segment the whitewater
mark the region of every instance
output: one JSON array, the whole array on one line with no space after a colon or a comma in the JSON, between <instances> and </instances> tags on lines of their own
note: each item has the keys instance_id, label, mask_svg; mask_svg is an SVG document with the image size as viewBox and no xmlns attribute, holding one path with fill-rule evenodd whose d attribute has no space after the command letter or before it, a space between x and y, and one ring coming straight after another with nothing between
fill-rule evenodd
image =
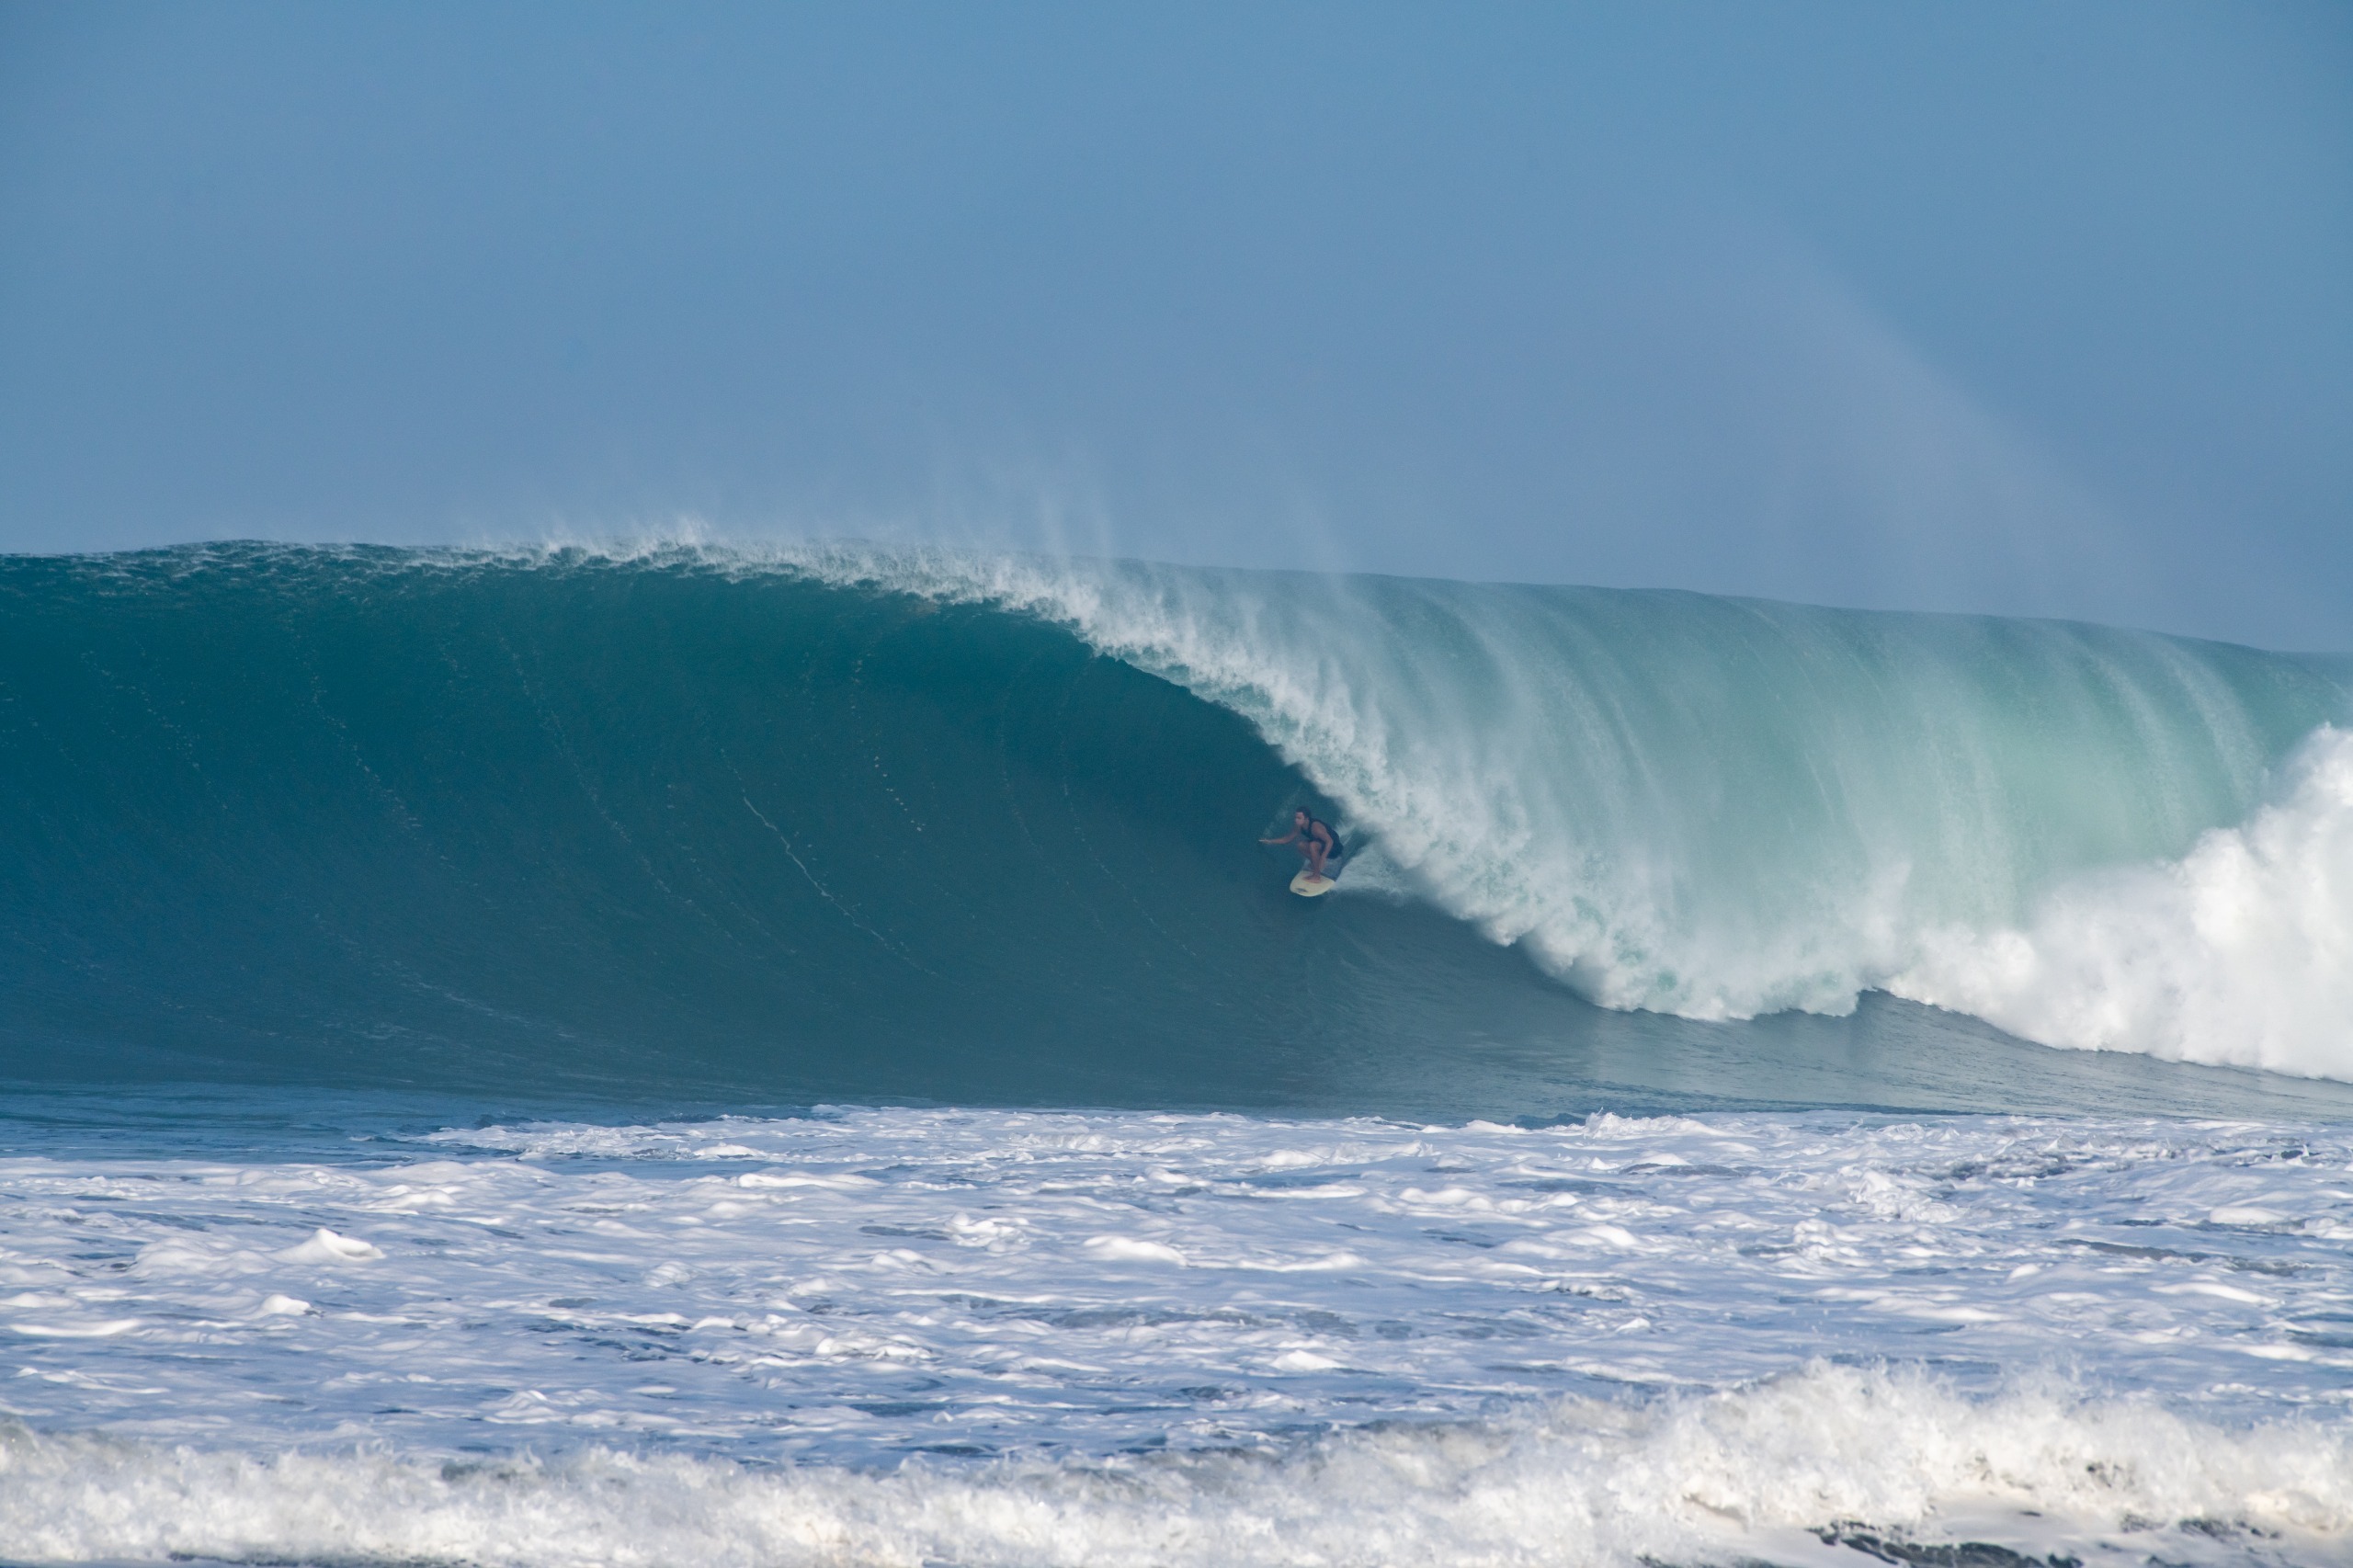
<instances>
[{"instance_id":1,"label":"whitewater","mask_svg":"<svg viewBox=\"0 0 2353 1568\"><path fill-rule=\"evenodd\" d=\"M1245 572L864 545L664 542L467 551L219 545L110 556L0 558L0 1562L634 1564L2326 1564L2353 1549L2353 664L2073 623L1850 611L1686 594ZM1334 897L1290 898L1287 852L1259 846L1301 806L1337 822L1351 849Z\"/></svg>"},{"instance_id":2,"label":"whitewater","mask_svg":"<svg viewBox=\"0 0 2353 1568\"><path fill-rule=\"evenodd\" d=\"M1542 1129L1071 1113L853 1111L655 1126L538 1124L367 1137L335 1159L232 1161L79 1151L0 1162L17 1431L0 1437L0 1551L15 1557L518 1562L1552 1562L1847 1559L1828 1542L1989 1538L2088 1562L2240 1562L2337 1552L2353 1524L2353 1460L2343 1409L2353 1357L2353 1144L2342 1131L1992 1119L1949 1125L1752 1118L1616 1119Z\"/></svg>"}]
</instances>

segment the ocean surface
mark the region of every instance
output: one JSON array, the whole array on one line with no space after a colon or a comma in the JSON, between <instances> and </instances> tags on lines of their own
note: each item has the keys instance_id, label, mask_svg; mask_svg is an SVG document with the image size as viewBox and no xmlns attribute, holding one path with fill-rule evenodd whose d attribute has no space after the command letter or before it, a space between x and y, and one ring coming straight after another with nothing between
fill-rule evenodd
<instances>
[{"instance_id":1,"label":"ocean surface","mask_svg":"<svg viewBox=\"0 0 2353 1568\"><path fill-rule=\"evenodd\" d=\"M861 547L655 545L472 551L238 545L0 562L0 1562L390 1564L1917 1564L1922 1566L2353 1563L2353 665L2078 624L1845 611L1692 595L1219 571ZM1305 805L1348 845L1333 896L1291 898L1290 852L1260 846Z\"/></svg>"}]
</instances>

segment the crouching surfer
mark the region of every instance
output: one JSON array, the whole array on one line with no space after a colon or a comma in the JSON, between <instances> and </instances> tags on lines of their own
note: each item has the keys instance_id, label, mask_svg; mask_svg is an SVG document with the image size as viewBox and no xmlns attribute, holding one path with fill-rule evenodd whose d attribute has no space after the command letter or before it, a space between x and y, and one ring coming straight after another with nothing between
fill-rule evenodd
<instances>
[{"instance_id":1,"label":"crouching surfer","mask_svg":"<svg viewBox=\"0 0 2353 1568\"><path fill-rule=\"evenodd\" d=\"M1259 842L1266 845L1294 846L1302 857L1312 878L1327 877L1326 865L1336 864L1343 853L1341 841L1335 829L1302 808L1295 811L1293 832L1281 838L1262 838Z\"/></svg>"}]
</instances>

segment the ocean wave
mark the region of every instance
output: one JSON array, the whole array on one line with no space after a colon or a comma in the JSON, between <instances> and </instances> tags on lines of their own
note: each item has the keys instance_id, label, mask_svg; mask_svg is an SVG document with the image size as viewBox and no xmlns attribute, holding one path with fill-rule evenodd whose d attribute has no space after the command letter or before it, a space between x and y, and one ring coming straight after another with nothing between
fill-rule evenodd
<instances>
[{"instance_id":1,"label":"ocean wave","mask_svg":"<svg viewBox=\"0 0 2353 1568\"><path fill-rule=\"evenodd\" d=\"M1884 983L1893 993L1984 1017L2024 1037L2058 1046L2147 1051L2161 1056L2321 1076L2353 1077L2353 734L2331 726L2320 730L2288 765L2279 796L2239 826L2209 830L2181 859L2081 875L2051 892L2024 926L1984 932L1956 928L1924 933L1917 961Z\"/></svg>"},{"instance_id":2,"label":"ocean wave","mask_svg":"<svg viewBox=\"0 0 2353 1568\"><path fill-rule=\"evenodd\" d=\"M1377 1057L1595 1036L1563 995L1470 949L1499 944L1604 1009L1713 1023L1792 1011L1843 1017L1875 990L1970 1014L2032 1040L2353 1080L2344 957L2353 935L2342 665L2116 629L1966 617L1872 614L1689 595L1206 570L821 544L748 548L655 541L616 548L457 551L235 546L0 565L0 812L19 865L6 885L0 1047L23 1062L201 1059L414 1083L542 1077L757 1086L793 1096L1208 1104L1314 1101ZM1319 926L1290 907L1259 838L1298 804L1335 816L1354 853ZM1885 1084L1852 1089L1859 1103L1923 1103Z\"/></svg>"},{"instance_id":3,"label":"ocean wave","mask_svg":"<svg viewBox=\"0 0 2353 1568\"><path fill-rule=\"evenodd\" d=\"M782 551L779 557L823 578L1011 606L1072 626L1093 644L1240 711L1370 834L1413 890L1605 1005L1721 1020L1790 1008L1841 1015L1871 988L1973 1014L2040 1042L2353 1078L2353 766L2345 687L2321 665L2244 649L2079 624L1840 611L1698 596L1212 572L929 552L880 552L836 545Z\"/></svg>"},{"instance_id":4,"label":"ocean wave","mask_svg":"<svg viewBox=\"0 0 2353 1568\"><path fill-rule=\"evenodd\" d=\"M1964 1399L1919 1376L1822 1365L1737 1391L1635 1405L1573 1399L1473 1423L1359 1431L1304 1443L1281 1455L1193 1453L1077 1463L915 1461L885 1473L812 1466L758 1469L711 1460L592 1449L553 1458L171 1447L110 1437L0 1432L0 1551L18 1560L448 1562L532 1568L596 1563L1143 1565L1289 1563L1623 1564L1740 1558L1854 1562L1852 1544L1884 1561L1941 1562L1962 1541L2086 1564L2321 1562L2336 1558L2353 1532L2353 1449L2342 1426L2298 1420L2225 1429L2133 1401L2087 1402L2059 1389Z\"/></svg>"}]
</instances>

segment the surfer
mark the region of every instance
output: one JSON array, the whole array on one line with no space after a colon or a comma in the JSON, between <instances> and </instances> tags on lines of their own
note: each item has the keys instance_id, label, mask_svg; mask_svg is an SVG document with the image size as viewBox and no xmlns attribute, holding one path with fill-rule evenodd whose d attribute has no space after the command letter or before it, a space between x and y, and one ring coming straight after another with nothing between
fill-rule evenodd
<instances>
[{"instance_id":1,"label":"surfer","mask_svg":"<svg viewBox=\"0 0 2353 1568\"><path fill-rule=\"evenodd\" d=\"M1302 808L1294 811L1294 828L1290 834L1281 838L1261 838L1260 843L1272 846L1293 846L1306 861L1311 877L1325 877L1324 866L1330 861L1336 861L1342 854L1341 841L1335 829Z\"/></svg>"}]
</instances>

